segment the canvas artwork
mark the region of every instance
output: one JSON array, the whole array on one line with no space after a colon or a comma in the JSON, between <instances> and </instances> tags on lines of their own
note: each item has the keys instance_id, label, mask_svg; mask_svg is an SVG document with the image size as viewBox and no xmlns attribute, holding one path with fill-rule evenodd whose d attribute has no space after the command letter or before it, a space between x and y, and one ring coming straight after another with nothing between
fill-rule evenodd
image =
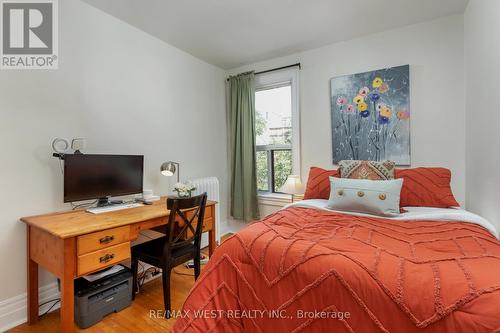
<instances>
[{"instance_id":1,"label":"canvas artwork","mask_svg":"<svg viewBox=\"0 0 500 333\"><path fill-rule=\"evenodd\" d=\"M331 79L331 110L332 132L333 163L337 164L340 160L392 160L398 165L410 165L410 92L409 65L406 65L350 75L335 77Z\"/></svg>"}]
</instances>

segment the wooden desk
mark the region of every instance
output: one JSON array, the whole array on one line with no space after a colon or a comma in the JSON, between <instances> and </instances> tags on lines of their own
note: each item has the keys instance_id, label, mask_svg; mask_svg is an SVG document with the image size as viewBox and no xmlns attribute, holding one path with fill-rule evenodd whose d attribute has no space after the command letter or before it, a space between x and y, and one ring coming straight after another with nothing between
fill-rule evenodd
<instances>
[{"instance_id":1,"label":"wooden desk","mask_svg":"<svg viewBox=\"0 0 500 333\"><path fill-rule=\"evenodd\" d=\"M74 332L74 279L110 266L127 259L131 257L130 243L137 238L141 230L148 229L167 224L170 211L166 210L165 197L151 205L100 214L94 214L79 210L21 218L21 221L27 224L27 287L28 309L28 324L32 324L38 321L39 302L38 273L38 264L60 278L61 284L61 333ZM216 246L215 234L215 208L216 202L208 201L205 213L203 232L209 232L209 253L212 254Z\"/></svg>"}]
</instances>

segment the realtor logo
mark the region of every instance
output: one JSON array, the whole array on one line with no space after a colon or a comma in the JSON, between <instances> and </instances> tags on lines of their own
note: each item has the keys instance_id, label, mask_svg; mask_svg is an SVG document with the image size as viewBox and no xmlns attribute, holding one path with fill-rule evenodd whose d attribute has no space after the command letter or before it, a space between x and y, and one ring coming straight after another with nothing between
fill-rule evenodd
<instances>
[{"instance_id":1,"label":"realtor logo","mask_svg":"<svg viewBox=\"0 0 500 333\"><path fill-rule=\"evenodd\" d=\"M58 65L58 49L57 0L32 0L28 1L18 0L0 0L1 16L1 56L0 69L57 69Z\"/></svg>"}]
</instances>

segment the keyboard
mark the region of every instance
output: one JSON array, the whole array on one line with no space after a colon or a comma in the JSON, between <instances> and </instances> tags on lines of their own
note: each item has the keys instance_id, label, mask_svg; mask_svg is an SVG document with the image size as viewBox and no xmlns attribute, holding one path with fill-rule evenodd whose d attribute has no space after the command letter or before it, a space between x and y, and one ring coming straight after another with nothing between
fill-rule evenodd
<instances>
[{"instance_id":1,"label":"keyboard","mask_svg":"<svg viewBox=\"0 0 500 333\"><path fill-rule=\"evenodd\" d=\"M144 206L140 203L128 203L126 204L119 204L107 206L98 207L94 207L86 209L87 212L94 214L100 214L115 211Z\"/></svg>"}]
</instances>

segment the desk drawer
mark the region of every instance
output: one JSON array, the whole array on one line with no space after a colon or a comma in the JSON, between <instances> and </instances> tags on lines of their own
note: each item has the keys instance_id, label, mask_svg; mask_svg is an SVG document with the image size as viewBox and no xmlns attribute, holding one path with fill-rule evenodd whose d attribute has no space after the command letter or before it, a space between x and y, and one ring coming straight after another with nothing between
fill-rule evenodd
<instances>
[{"instance_id":1,"label":"desk drawer","mask_svg":"<svg viewBox=\"0 0 500 333\"><path fill-rule=\"evenodd\" d=\"M130 242L126 242L121 244L120 244L106 248L101 250L78 256L77 261L77 271L78 276L91 272L96 271L115 264L119 262L130 258L131 254L130 246L131 246Z\"/></svg>"},{"instance_id":2,"label":"desk drawer","mask_svg":"<svg viewBox=\"0 0 500 333\"><path fill-rule=\"evenodd\" d=\"M202 228L202 232L206 232L212 230L213 228L213 219L211 218L204 218L204 220ZM189 228L188 228L186 232L187 234L187 238L193 237L192 236L193 234ZM196 222L193 226L194 227L196 226Z\"/></svg>"},{"instance_id":3,"label":"desk drawer","mask_svg":"<svg viewBox=\"0 0 500 333\"><path fill-rule=\"evenodd\" d=\"M207 206L205 210L204 216L204 220L206 220L212 218L214 214L213 209L214 211L213 206ZM183 211L185 215L188 220L192 219L194 214L196 210L195 209L191 209L189 210ZM183 226L185 224L182 218L178 215L176 215L176 221L180 224L178 225Z\"/></svg>"},{"instance_id":4,"label":"desk drawer","mask_svg":"<svg viewBox=\"0 0 500 333\"><path fill-rule=\"evenodd\" d=\"M215 207L211 206L207 206L205 210L204 219L213 217L213 208Z\"/></svg>"},{"instance_id":5,"label":"desk drawer","mask_svg":"<svg viewBox=\"0 0 500 333\"><path fill-rule=\"evenodd\" d=\"M204 219L210 218L213 216L212 207L206 207L204 217ZM195 212L195 209L191 209L189 210L183 211L187 219L191 219L193 216ZM181 222L181 224L184 224L183 221L180 216L177 215L176 217L176 221Z\"/></svg>"},{"instance_id":6,"label":"desk drawer","mask_svg":"<svg viewBox=\"0 0 500 333\"><path fill-rule=\"evenodd\" d=\"M125 242L130 241L130 227L124 226L125 227L120 227L106 230L85 235L79 236L77 239L77 251L78 255L79 255L95 251L115 245Z\"/></svg>"}]
</instances>

